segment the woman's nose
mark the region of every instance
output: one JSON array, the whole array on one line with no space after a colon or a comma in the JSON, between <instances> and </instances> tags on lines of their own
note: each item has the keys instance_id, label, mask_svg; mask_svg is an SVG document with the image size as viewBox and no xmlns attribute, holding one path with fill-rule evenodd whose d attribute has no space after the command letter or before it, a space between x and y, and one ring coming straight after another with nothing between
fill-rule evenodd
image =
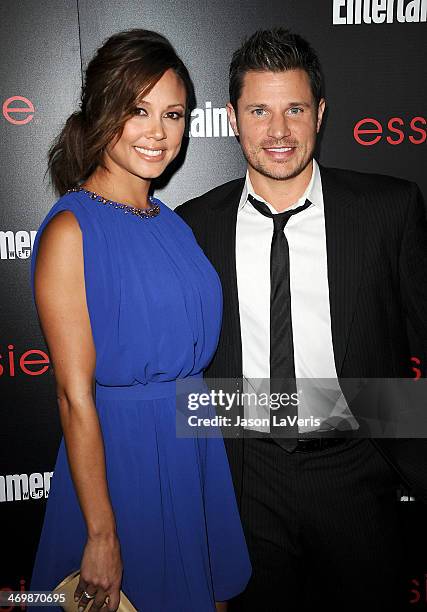
<instances>
[{"instance_id":1,"label":"woman's nose","mask_svg":"<svg viewBox=\"0 0 427 612\"><path fill-rule=\"evenodd\" d=\"M162 119L158 118L151 117L149 121L148 126L146 123L146 135L148 138L152 138L156 140L161 140L167 137L166 135Z\"/></svg>"}]
</instances>

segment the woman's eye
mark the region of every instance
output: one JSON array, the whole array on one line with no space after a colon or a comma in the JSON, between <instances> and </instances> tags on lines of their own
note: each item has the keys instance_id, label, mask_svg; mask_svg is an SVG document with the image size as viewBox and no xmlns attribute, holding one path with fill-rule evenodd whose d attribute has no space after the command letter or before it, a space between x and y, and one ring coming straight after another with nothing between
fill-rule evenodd
<instances>
[{"instance_id":1,"label":"woman's eye","mask_svg":"<svg viewBox=\"0 0 427 612\"><path fill-rule=\"evenodd\" d=\"M145 116L147 114L144 108L140 107L137 107L134 112L135 115L141 116Z\"/></svg>"},{"instance_id":2,"label":"woman's eye","mask_svg":"<svg viewBox=\"0 0 427 612\"><path fill-rule=\"evenodd\" d=\"M176 120L180 119L182 116L183 118L183 114L178 112L168 112L166 116L171 119Z\"/></svg>"}]
</instances>

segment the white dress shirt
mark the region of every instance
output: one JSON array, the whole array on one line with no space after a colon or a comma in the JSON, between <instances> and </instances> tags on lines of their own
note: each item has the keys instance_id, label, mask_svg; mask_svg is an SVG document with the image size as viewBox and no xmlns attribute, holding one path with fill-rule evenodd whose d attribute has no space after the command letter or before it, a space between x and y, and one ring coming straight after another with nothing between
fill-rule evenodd
<instances>
[{"instance_id":1,"label":"white dress shirt","mask_svg":"<svg viewBox=\"0 0 427 612\"><path fill-rule=\"evenodd\" d=\"M333 350L330 311L324 205L320 172L317 162L313 159L313 169L310 183L301 198L286 210L301 206L308 198L312 205L298 214L291 216L284 230L289 247L291 308L295 372L299 396L298 417L304 419L321 418L322 426L307 424L298 428L302 432L335 428L344 420L354 429L357 424L349 409L338 383ZM270 377L270 257L273 228L273 220L259 213L248 200L248 194L265 203L273 214L277 214L276 210L254 191L248 173L238 209L236 233L236 264L242 344L244 391L265 389L265 381ZM259 410L255 412L245 405L245 416L260 416ZM265 427L257 426L253 428L266 431Z\"/></svg>"}]
</instances>

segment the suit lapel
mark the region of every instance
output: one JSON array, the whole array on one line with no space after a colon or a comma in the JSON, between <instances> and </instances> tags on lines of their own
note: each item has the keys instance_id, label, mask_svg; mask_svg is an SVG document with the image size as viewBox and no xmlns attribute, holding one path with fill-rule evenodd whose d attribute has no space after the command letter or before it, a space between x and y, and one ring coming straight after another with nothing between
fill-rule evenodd
<instances>
[{"instance_id":1,"label":"suit lapel","mask_svg":"<svg viewBox=\"0 0 427 612\"><path fill-rule=\"evenodd\" d=\"M327 262L331 318L332 336L336 369L339 377L341 373L347 348L350 330L356 304L356 299L361 278L364 250L364 239L362 209L359 195L355 194L347 184L343 185L336 178L330 170L320 167L324 200L327 254Z\"/></svg>"}]
</instances>

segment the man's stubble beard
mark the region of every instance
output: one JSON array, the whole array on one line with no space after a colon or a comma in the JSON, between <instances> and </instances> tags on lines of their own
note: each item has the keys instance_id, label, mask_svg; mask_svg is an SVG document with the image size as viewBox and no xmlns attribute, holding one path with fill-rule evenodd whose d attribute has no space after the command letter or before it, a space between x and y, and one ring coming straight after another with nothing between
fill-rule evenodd
<instances>
[{"instance_id":1,"label":"man's stubble beard","mask_svg":"<svg viewBox=\"0 0 427 612\"><path fill-rule=\"evenodd\" d=\"M275 180L288 180L299 176L307 167L310 164L314 157L315 146L313 146L307 159L302 160L294 169L288 171L286 170L287 162L272 162L279 166L278 171L274 172L270 167L266 167L259 159L256 152L247 153L242 146L242 150L249 166L265 177Z\"/></svg>"}]
</instances>

